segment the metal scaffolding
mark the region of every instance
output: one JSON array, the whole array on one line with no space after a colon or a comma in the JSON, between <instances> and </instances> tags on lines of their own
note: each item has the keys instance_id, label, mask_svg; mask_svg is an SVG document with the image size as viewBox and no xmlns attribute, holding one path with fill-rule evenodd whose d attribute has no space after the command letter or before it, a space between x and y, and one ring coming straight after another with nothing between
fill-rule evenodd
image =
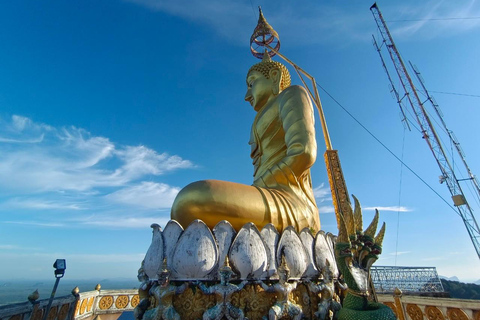
<instances>
[{"instance_id":1,"label":"metal scaffolding","mask_svg":"<svg viewBox=\"0 0 480 320\"><path fill-rule=\"evenodd\" d=\"M440 138L434 126L416 89L391 35L384 19L376 3L370 7L382 39L382 45L378 46L374 40L375 49L379 52L383 65L393 89L404 116L405 116L402 104L405 100L405 105L410 105L423 137L431 151L441 171L440 183L445 183L450 191L455 208L462 219L478 256L480 260L480 229L473 213L473 210L469 204L460 184L460 181L468 180L474 183L475 187L475 191L480 197L480 188L477 180L466 163L463 153L458 142L454 137L453 132L446 127L445 122L437 104L429 95L427 99L433 106L442 123L443 128L447 131L450 141L456 148L468 172L468 179L458 179L454 169L441 142ZM387 48L405 95L401 98L397 91L394 89L392 80L380 52L382 46ZM422 86L425 90L424 84L417 69L412 67Z\"/></svg>"},{"instance_id":2,"label":"metal scaffolding","mask_svg":"<svg viewBox=\"0 0 480 320\"><path fill-rule=\"evenodd\" d=\"M442 284L439 278L435 267L405 267L383 266L372 266L371 271L371 276L377 293L393 293L396 287L405 292L413 292L417 293L426 292L444 292Z\"/></svg>"}]
</instances>

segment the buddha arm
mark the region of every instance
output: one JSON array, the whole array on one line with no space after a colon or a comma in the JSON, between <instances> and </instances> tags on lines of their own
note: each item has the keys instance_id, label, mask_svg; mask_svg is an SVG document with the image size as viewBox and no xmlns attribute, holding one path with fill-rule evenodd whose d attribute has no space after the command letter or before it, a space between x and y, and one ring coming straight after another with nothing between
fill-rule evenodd
<instances>
[{"instance_id":1,"label":"buddha arm","mask_svg":"<svg viewBox=\"0 0 480 320\"><path fill-rule=\"evenodd\" d=\"M292 86L284 90L279 98L279 113L285 134L286 156L263 174L261 178L266 186L281 185L287 185L289 182L295 184L297 179L315 163L317 147L316 146L313 110L310 100L306 91L303 87L297 86Z\"/></svg>"}]
</instances>

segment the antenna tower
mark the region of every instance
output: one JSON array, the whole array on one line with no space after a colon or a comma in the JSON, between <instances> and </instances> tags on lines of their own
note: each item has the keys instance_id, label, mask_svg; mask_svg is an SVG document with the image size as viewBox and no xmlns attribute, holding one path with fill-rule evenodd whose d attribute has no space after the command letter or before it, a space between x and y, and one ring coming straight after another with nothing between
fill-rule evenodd
<instances>
[{"instance_id":1,"label":"antenna tower","mask_svg":"<svg viewBox=\"0 0 480 320\"><path fill-rule=\"evenodd\" d=\"M411 106L416 119L420 127L424 139L427 143L441 171L440 183L445 182L451 194L455 206L464 223L479 258L480 260L480 230L473 213L472 209L468 203L457 178L429 116L424 107L424 103L428 101L432 104L445 130L460 156L465 166L469 176L467 180L471 180L475 187L476 194L480 195L480 189L478 181L469 168L467 164L462 150L452 131L447 128L445 122L438 106L435 101L428 93L417 69L410 64L427 95L427 101L422 102L402 59L395 45L392 37L384 19L376 3L374 3L370 9L372 11L374 18L383 40L383 44L387 47L389 54L405 93L402 99L396 91L381 54L380 49L374 38L374 45L379 53L384 68L387 73L390 82L404 116L404 120L406 123L405 113L402 106L403 102Z\"/></svg>"}]
</instances>

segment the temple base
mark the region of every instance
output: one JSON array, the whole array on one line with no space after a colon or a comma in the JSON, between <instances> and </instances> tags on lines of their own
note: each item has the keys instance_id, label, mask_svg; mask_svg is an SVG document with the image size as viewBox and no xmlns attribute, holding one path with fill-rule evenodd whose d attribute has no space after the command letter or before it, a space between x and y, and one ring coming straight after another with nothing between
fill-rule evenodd
<instances>
[{"instance_id":1,"label":"temple base","mask_svg":"<svg viewBox=\"0 0 480 320\"><path fill-rule=\"evenodd\" d=\"M168 223L163 231L158 225L154 224L152 242L139 271L139 279L142 283L140 290L141 303L136 308L135 315L137 320L179 319L331 319L340 308L340 300L342 284L338 284L338 272L333 253L334 236L321 231L314 235L306 228L298 234L292 226L280 233L271 225L267 225L260 231L251 223L245 225L237 233L227 221L220 222L211 231L202 221L197 220L184 230L178 223L172 220Z\"/></svg>"}]
</instances>

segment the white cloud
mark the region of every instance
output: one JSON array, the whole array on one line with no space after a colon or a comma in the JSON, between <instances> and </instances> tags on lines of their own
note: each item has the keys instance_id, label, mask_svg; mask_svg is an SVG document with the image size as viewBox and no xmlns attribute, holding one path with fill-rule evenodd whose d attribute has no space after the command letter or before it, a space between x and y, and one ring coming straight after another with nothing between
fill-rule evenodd
<instances>
[{"instance_id":1,"label":"white cloud","mask_svg":"<svg viewBox=\"0 0 480 320\"><path fill-rule=\"evenodd\" d=\"M427 2L417 2L410 4L400 3L388 11L395 12L395 16L385 18L394 37L412 37L414 34L417 38L432 38L440 36L459 34L472 29L480 27L480 19L466 19L464 18L480 17L480 6L477 0L466 0L453 2L432 0Z\"/></svg>"},{"instance_id":2,"label":"white cloud","mask_svg":"<svg viewBox=\"0 0 480 320\"><path fill-rule=\"evenodd\" d=\"M215 0L210 1L192 0L165 1L161 0L129 0L129 2L135 3L146 7L156 11L160 11L208 26L228 41L234 42L238 39L248 39L258 18L253 16L251 6L248 2ZM252 30L245 29L245 21L252 21Z\"/></svg>"},{"instance_id":3,"label":"white cloud","mask_svg":"<svg viewBox=\"0 0 480 320\"><path fill-rule=\"evenodd\" d=\"M120 228L135 229L148 229L152 223L156 223L162 226L166 225L170 219L168 215L168 217L133 217L125 216L127 217L111 216L105 216L99 217L97 216L93 217L93 216L86 219L79 220L77 223L80 223L84 225L93 226L112 229Z\"/></svg>"},{"instance_id":4,"label":"white cloud","mask_svg":"<svg viewBox=\"0 0 480 320\"><path fill-rule=\"evenodd\" d=\"M81 204L77 203L72 203L55 201L33 198L21 198L17 197L8 200L1 204L0 203L0 207L12 209L11 208L17 209L20 208L29 209L52 210L82 210Z\"/></svg>"},{"instance_id":5,"label":"white cloud","mask_svg":"<svg viewBox=\"0 0 480 320\"><path fill-rule=\"evenodd\" d=\"M411 251L401 251L399 252L393 252L389 253L389 255L398 256L411 253Z\"/></svg>"},{"instance_id":6,"label":"white cloud","mask_svg":"<svg viewBox=\"0 0 480 320\"><path fill-rule=\"evenodd\" d=\"M342 44L349 40L354 41L370 41L372 33L376 32L373 18L367 6L354 5L350 6L340 6L336 4L322 3L317 1L303 2L301 6L291 1L268 1L262 4L264 13L268 21L279 33L282 38L290 39L290 45L337 41L342 38ZM480 16L480 6L475 0L463 0L452 2L431 0L427 2L402 2L385 5L386 10L382 11L395 37L412 36L431 38L437 36L442 36L447 32L451 34L457 34L480 26L480 20L444 20L428 21L424 19ZM243 46L243 42L236 39L248 39L257 23L258 15L258 8L251 3L232 0L215 0L206 2L201 0L182 0L176 1L154 0L125 0L154 10L159 11L207 26L227 41ZM303 30L313 30L321 36L311 38L311 34ZM406 21L389 23L388 20L423 20L421 21Z\"/></svg>"},{"instance_id":7,"label":"white cloud","mask_svg":"<svg viewBox=\"0 0 480 320\"><path fill-rule=\"evenodd\" d=\"M0 250L15 250L19 248L17 245L0 245Z\"/></svg>"},{"instance_id":8,"label":"white cloud","mask_svg":"<svg viewBox=\"0 0 480 320\"><path fill-rule=\"evenodd\" d=\"M137 185L127 187L106 196L106 197L117 202L126 204L154 209L159 209L170 208L176 196L181 189L161 183L148 182L144 181Z\"/></svg>"},{"instance_id":9,"label":"white cloud","mask_svg":"<svg viewBox=\"0 0 480 320\"><path fill-rule=\"evenodd\" d=\"M407 207L401 206L379 206L375 207L366 207L361 209L367 211L377 210L380 212L384 211L403 212L410 212L414 210L412 209Z\"/></svg>"},{"instance_id":10,"label":"white cloud","mask_svg":"<svg viewBox=\"0 0 480 320\"><path fill-rule=\"evenodd\" d=\"M171 156L165 153L159 154L153 150L142 146L128 146L123 149L115 152L115 153L124 163L123 167L118 168L112 176L132 180L136 179L141 176L150 174L155 175L160 175L168 171L171 171L182 168L187 168L192 167L192 163L177 156Z\"/></svg>"},{"instance_id":11,"label":"white cloud","mask_svg":"<svg viewBox=\"0 0 480 320\"><path fill-rule=\"evenodd\" d=\"M0 223L10 224L25 225L36 226L45 227L62 228L66 226L68 226L67 225L63 223L49 222L28 221L27 221L3 221Z\"/></svg>"},{"instance_id":12,"label":"white cloud","mask_svg":"<svg viewBox=\"0 0 480 320\"><path fill-rule=\"evenodd\" d=\"M444 260L447 258L444 256L439 256L435 257L429 257L421 259L421 261L439 261Z\"/></svg>"},{"instance_id":13,"label":"white cloud","mask_svg":"<svg viewBox=\"0 0 480 320\"><path fill-rule=\"evenodd\" d=\"M14 214L8 223L26 224L47 227L62 227L70 225L73 220L76 226L89 225L119 227L149 227L153 220L148 215L171 206L179 188L157 181L163 174L177 170L194 167L191 162L178 156L158 152L145 146L124 146L116 144L105 137L95 136L81 128L71 127L56 128L43 124L36 123L28 118L15 115L8 120L0 118L0 192L6 197L0 201L0 210L10 212L47 212L39 222L37 216L31 216L29 220L16 221ZM135 207L142 212L136 219L109 218L113 213L126 215L125 204ZM82 215L58 215L72 210L81 211ZM95 212L96 222L84 217L90 212ZM52 223L46 219L57 218ZM43 137L35 140L34 137Z\"/></svg>"},{"instance_id":14,"label":"white cloud","mask_svg":"<svg viewBox=\"0 0 480 320\"><path fill-rule=\"evenodd\" d=\"M335 210L333 206L320 206L318 207L319 211L320 214L329 213L335 213Z\"/></svg>"},{"instance_id":15,"label":"white cloud","mask_svg":"<svg viewBox=\"0 0 480 320\"><path fill-rule=\"evenodd\" d=\"M46 137L33 145L20 143L9 144L9 148L5 148L0 156L0 187L19 190L23 192L40 192L65 190L86 191L102 187L120 187L149 175L158 176L173 170L192 167L192 163L177 156L164 153L160 154L155 151L144 146L116 146L107 138L93 136L84 130L73 127L56 129L43 125L38 125L26 118L14 116L10 124L0 129L0 136L4 136L14 130L19 141L26 141L31 131L40 132ZM111 159L119 161L120 165L115 168L107 162Z\"/></svg>"},{"instance_id":16,"label":"white cloud","mask_svg":"<svg viewBox=\"0 0 480 320\"><path fill-rule=\"evenodd\" d=\"M325 185L326 184L322 183L317 187L316 186L313 190L314 196L320 202L322 202L326 200L332 200L330 188L329 187L325 187Z\"/></svg>"},{"instance_id":17,"label":"white cloud","mask_svg":"<svg viewBox=\"0 0 480 320\"><path fill-rule=\"evenodd\" d=\"M370 40L371 33L365 25L365 20L371 18L370 16L350 10L346 7L340 7L319 2L303 3L301 7L290 1L277 1L274 5L264 4L263 8L264 14L269 23L280 33L281 37L291 39L290 44L307 43L309 44L328 41L340 37L344 37L357 39L361 38ZM243 46L244 42L237 39L249 39L258 20L258 8L251 3L232 0L215 0L211 1L191 0L170 1L158 0L126 0L130 2L135 3L153 10L162 12L204 25L208 26L226 41ZM303 30L314 30L323 36L313 37ZM334 15L336 19L325 19Z\"/></svg>"}]
</instances>

